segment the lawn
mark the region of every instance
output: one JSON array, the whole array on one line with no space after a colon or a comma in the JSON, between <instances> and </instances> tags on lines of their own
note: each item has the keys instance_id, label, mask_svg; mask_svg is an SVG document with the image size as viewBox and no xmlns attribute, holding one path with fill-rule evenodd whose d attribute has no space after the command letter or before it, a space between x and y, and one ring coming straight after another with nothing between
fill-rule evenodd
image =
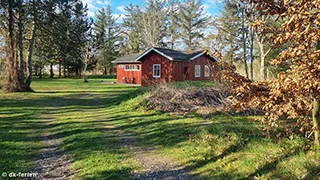
<instances>
[{"instance_id":1,"label":"lawn","mask_svg":"<svg viewBox=\"0 0 320 180\"><path fill-rule=\"evenodd\" d=\"M144 149L152 149L161 155L184 167L193 178L200 179L251 179L255 178L266 179L317 179L320 175L319 155L313 151L305 148L309 142L304 138L296 136L278 141L263 136L259 131L260 125L254 118L237 115L217 114L205 119L195 116L171 116L167 114L150 110L146 110L141 106L144 97L148 95L145 88L133 86L110 84L113 79L100 79L96 77L84 83L79 79L37 79L31 84L36 93L0 94L0 172L28 172L36 166L35 161L39 158L42 145L40 141L41 133L47 128L54 136L63 139L59 149L71 156L77 179L130 179L132 173L144 173L143 168L129 148L124 143L120 136L129 132L134 138L136 145ZM54 118L54 123L49 126L42 120L46 118Z\"/></svg>"}]
</instances>

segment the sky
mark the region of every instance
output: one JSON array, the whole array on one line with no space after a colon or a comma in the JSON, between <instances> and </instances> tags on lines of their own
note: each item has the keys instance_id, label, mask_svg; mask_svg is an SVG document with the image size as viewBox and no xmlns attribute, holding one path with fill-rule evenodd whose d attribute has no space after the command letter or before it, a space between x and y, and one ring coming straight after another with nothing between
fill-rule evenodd
<instances>
[{"instance_id":1,"label":"sky","mask_svg":"<svg viewBox=\"0 0 320 180\"><path fill-rule=\"evenodd\" d=\"M88 5L88 14L90 17L94 17L95 13L96 12L100 9L105 7L108 5L110 5L114 14L117 16L120 16L120 20L123 16L124 17L125 10L123 9L131 3L133 4L137 4L143 6L145 1L146 0L82 0L84 3ZM224 0L202 0L203 8L204 6L204 11L208 13L210 15L217 16L220 14L220 10L223 8L222 1Z\"/></svg>"}]
</instances>

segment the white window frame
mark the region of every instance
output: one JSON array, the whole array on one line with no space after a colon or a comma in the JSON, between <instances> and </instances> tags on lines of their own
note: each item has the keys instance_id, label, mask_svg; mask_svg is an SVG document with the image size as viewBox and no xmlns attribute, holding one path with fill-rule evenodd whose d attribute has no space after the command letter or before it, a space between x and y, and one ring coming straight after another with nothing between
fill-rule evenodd
<instances>
[{"instance_id":1,"label":"white window frame","mask_svg":"<svg viewBox=\"0 0 320 180\"><path fill-rule=\"evenodd\" d=\"M124 70L127 71L140 71L140 66L139 65L131 64L128 64L124 65ZM129 67L127 70L127 65Z\"/></svg>"},{"instance_id":2,"label":"white window frame","mask_svg":"<svg viewBox=\"0 0 320 180\"><path fill-rule=\"evenodd\" d=\"M196 78L200 78L201 76L201 65L195 65L195 76ZM197 70L196 70L198 66L199 70L199 75L197 75Z\"/></svg>"},{"instance_id":3,"label":"white window frame","mask_svg":"<svg viewBox=\"0 0 320 180\"><path fill-rule=\"evenodd\" d=\"M210 71L211 71L209 66L207 65L205 65L204 68L204 77L210 77ZM206 74L206 68L208 68L208 74Z\"/></svg>"},{"instance_id":4,"label":"white window frame","mask_svg":"<svg viewBox=\"0 0 320 180\"><path fill-rule=\"evenodd\" d=\"M160 78L161 76L161 64L153 64L152 74L153 78ZM159 66L159 76L155 76L155 66Z\"/></svg>"}]
</instances>

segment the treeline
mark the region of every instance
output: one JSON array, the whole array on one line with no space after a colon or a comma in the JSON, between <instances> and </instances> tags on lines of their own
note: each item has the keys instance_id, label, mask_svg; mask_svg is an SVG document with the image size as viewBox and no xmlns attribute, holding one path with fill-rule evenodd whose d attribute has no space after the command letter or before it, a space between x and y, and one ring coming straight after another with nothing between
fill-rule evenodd
<instances>
[{"instance_id":1,"label":"treeline","mask_svg":"<svg viewBox=\"0 0 320 180\"><path fill-rule=\"evenodd\" d=\"M176 49L195 50L202 46L201 42L205 37L205 29L210 23L210 17L204 12L201 1L189 0L182 1L176 0L165 1L147 0L144 6L130 4L125 9L124 17L121 18L113 14L110 6L103 7L95 14L95 18L89 18L87 5L83 4L81 0L2 0L0 4L1 34L4 43L5 71L4 89L8 92L31 90L32 75L42 76L44 68L49 68L50 77L57 76L61 77L80 76L84 70L96 70L108 74L112 74L114 68L111 61L124 54L137 53L154 46Z\"/></svg>"},{"instance_id":2,"label":"treeline","mask_svg":"<svg viewBox=\"0 0 320 180\"><path fill-rule=\"evenodd\" d=\"M152 0L147 0L145 5L142 6L131 4L124 8L124 16L121 20L119 16L113 15L110 5L98 11L95 22L94 21L93 31L95 35L94 40L96 51L95 55L98 63L98 68L101 68L106 73L107 69L111 69L112 65L111 61L117 57L125 54L138 53L152 47L161 47L175 49L183 49L191 51L199 48L203 45L200 43L205 37L204 29L209 25L210 18L203 10L203 6L200 1L190 0L181 1L177 0L162 1Z\"/></svg>"},{"instance_id":3,"label":"treeline","mask_svg":"<svg viewBox=\"0 0 320 180\"><path fill-rule=\"evenodd\" d=\"M72 0L68 1L58 0L5 0L0 3L1 33L4 39L5 72L4 87L4 92L25 91L31 91L31 85L33 72L41 76L43 67L47 65L51 67L50 76L53 77L53 65L59 65L59 76L63 75L66 77L73 73L79 74L83 66L84 53L88 47L88 43L90 39L90 30L92 22L87 16L87 8L80 0Z\"/></svg>"},{"instance_id":4,"label":"treeline","mask_svg":"<svg viewBox=\"0 0 320 180\"><path fill-rule=\"evenodd\" d=\"M212 26L216 27L217 33L210 38L210 41L214 43L216 49L223 54L222 59L223 61L230 62L237 66L237 71L252 80L269 80L275 78L278 73L289 68L289 64L284 64L278 67L270 65L270 61L275 58L281 51L285 50L288 45L287 44L281 45L276 48L273 47L272 39L275 33L275 32L258 29L254 29L251 24L257 21L262 21L269 25L269 26L276 27L280 26L281 22L277 21L277 17L267 14L259 14L261 11L259 4L254 1L246 1L230 0L225 1L223 10L221 11L221 15L217 17L212 21Z\"/></svg>"}]
</instances>

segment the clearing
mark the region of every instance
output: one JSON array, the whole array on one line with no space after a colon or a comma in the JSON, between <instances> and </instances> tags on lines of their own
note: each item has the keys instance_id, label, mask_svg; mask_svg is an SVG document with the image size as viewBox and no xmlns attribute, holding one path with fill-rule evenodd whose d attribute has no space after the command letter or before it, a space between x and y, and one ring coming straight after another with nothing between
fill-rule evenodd
<instances>
[{"instance_id":1,"label":"clearing","mask_svg":"<svg viewBox=\"0 0 320 180\"><path fill-rule=\"evenodd\" d=\"M263 136L259 130L259 123L254 121L254 117L247 117L238 115L216 114L204 119L196 115L182 116L172 116L168 114L150 110L145 110L142 106L146 88L106 83L114 79L97 79L89 79L89 83L83 83L81 79L38 79L33 82L34 93L0 94L0 173L7 176L11 173L25 172L39 172L38 179L248 179L319 179L320 175L319 154L306 148L308 143L306 139L298 136L277 141Z\"/></svg>"}]
</instances>

